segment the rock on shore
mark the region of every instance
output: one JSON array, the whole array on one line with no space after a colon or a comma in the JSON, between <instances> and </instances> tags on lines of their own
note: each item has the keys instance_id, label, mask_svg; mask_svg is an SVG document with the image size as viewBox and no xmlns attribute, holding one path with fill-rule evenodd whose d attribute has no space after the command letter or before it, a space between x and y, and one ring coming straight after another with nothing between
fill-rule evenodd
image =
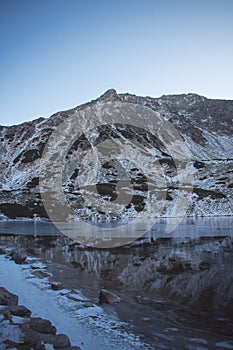
<instances>
[{"instance_id":1,"label":"rock on shore","mask_svg":"<svg viewBox=\"0 0 233 350\"><path fill-rule=\"evenodd\" d=\"M57 328L48 320L37 317L31 317L31 311L22 305L18 305L18 295L13 294L4 287L0 287L0 336L1 334L0 345L1 349L13 348L20 349L32 349L42 350L46 349L46 345L54 348L52 349L73 350L80 350L80 348L76 346L72 346L69 337L64 334L57 334Z\"/></svg>"}]
</instances>

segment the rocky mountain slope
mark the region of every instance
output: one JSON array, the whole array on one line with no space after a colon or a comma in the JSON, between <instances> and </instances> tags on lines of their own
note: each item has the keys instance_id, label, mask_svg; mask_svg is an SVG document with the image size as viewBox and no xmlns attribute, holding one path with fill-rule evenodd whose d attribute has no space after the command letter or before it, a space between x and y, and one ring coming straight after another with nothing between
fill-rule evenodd
<instances>
[{"instance_id":1,"label":"rocky mountain slope","mask_svg":"<svg viewBox=\"0 0 233 350\"><path fill-rule=\"evenodd\" d=\"M105 102L113 101L125 102L146 107L159 113L174 126L190 151L194 167L194 177L192 201L187 211L187 215L232 215L233 167L233 101L221 100L212 100L195 94L169 95L158 98L142 97L129 94L120 94L111 89L96 100L87 103L70 110L56 113L47 119L43 118L10 127L0 126L0 166L1 170L0 187L0 214L2 218L33 217L35 214L42 217L47 217L41 198L39 183L40 160L44 149L50 135L65 120L76 113ZM175 201L177 194L177 174L173 160L162 145L150 135L132 127L119 125L117 131L123 137L139 140L149 147L153 148L164 172L167 186L166 190L166 205L162 215L169 215L169 209ZM98 193L104 198L113 202L117 196L116 185L119 180L119 170L115 164L110 162L103 165L97 185ZM139 163L138 167L130 168L126 166L136 193L127 208L134 208L138 213L143 208L148 186L146 176L142 172ZM88 215L92 214L83 201L81 192L77 188L75 170L67 168L64 178L64 189L74 209ZM72 147L74 153L84 152L90 147L85 137L81 138ZM114 138L113 128L105 129L99 133L99 139Z\"/></svg>"}]
</instances>

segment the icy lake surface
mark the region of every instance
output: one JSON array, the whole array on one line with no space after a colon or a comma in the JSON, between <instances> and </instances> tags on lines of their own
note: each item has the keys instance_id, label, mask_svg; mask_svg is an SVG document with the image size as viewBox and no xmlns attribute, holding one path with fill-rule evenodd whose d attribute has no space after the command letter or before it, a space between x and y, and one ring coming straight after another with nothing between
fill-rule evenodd
<instances>
[{"instance_id":1,"label":"icy lake surface","mask_svg":"<svg viewBox=\"0 0 233 350\"><path fill-rule=\"evenodd\" d=\"M218 217L197 217L195 218L191 217L183 219L179 225L170 233L166 232L167 219L163 218L158 220L147 233L145 237L152 238L166 238L181 237L196 238L204 236L209 237L215 237L220 236L233 235L233 216L220 216ZM45 236L61 235L61 233L53 223L41 220L27 221L7 220L9 221L0 221L0 233L5 234L36 235L47 235ZM99 224L99 226L112 227L116 226L117 224L106 223L104 224ZM95 229L99 229L97 225ZM93 225L87 225L87 227Z\"/></svg>"}]
</instances>

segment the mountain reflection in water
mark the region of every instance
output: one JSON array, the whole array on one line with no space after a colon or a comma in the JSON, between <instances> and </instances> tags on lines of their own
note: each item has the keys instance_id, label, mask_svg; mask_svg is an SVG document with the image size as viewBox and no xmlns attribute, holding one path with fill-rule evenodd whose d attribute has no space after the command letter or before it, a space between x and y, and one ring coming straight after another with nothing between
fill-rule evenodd
<instances>
[{"instance_id":1,"label":"mountain reflection in water","mask_svg":"<svg viewBox=\"0 0 233 350\"><path fill-rule=\"evenodd\" d=\"M98 296L98 291L104 287L114 292L121 297L123 302L114 307L122 321L131 322L136 326L149 338L154 332L153 326L159 319L161 323L166 322L176 326L183 326L210 332L216 335L233 337L233 250L232 217L212 219L208 218L196 219L189 219L180 227L180 231L189 229L190 234L177 234L172 238L167 237L153 238L153 229L145 238L125 246L109 249L86 248L61 235L53 235L51 231L46 235L30 235L25 233L29 228L28 223L19 224L28 226L22 235L10 234L17 230L17 223L14 221L12 228L5 221L5 233L4 235L4 225L1 221L0 229L2 233L0 237L0 246L15 247L31 256L38 257L48 263L48 271L53 273L54 279L61 281L64 287L70 289L81 289L91 298ZM45 228L44 223L37 222L37 228ZM143 325L141 320L149 318L150 322ZM62 270L58 266L62 266Z\"/></svg>"}]
</instances>

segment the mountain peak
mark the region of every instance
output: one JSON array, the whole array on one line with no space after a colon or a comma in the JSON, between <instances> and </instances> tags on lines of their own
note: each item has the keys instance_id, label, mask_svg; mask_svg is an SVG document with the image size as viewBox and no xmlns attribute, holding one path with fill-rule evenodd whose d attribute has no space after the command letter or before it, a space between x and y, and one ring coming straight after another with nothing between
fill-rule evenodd
<instances>
[{"instance_id":1,"label":"mountain peak","mask_svg":"<svg viewBox=\"0 0 233 350\"><path fill-rule=\"evenodd\" d=\"M104 92L105 93L101 95L100 98L100 99L104 99L115 98L118 96L117 91L114 89L108 89L108 90Z\"/></svg>"}]
</instances>

